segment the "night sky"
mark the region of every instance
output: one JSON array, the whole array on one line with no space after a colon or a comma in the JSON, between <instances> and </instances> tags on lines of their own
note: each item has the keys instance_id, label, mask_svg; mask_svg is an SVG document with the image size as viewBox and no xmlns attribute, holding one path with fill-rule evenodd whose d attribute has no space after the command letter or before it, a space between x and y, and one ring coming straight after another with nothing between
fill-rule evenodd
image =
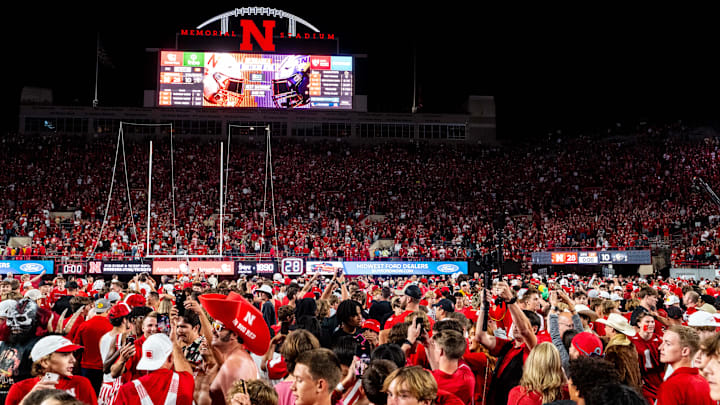
<instances>
[{"instance_id":1,"label":"night sky","mask_svg":"<svg viewBox=\"0 0 720 405\"><path fill-rule=\"evenodd\" d=\"M384 2L257 2L251 3L220 3L198 2L198 6L173 6L167 2L119 3L116 9L107 4L84 10L76 6L23 4L20 11L6 13L5 45L15 62L5 65L11 107L4 112L3 134L16 126L20 91L23 86L52 87L56 105L91 105L93 97L96 35L99 31L102 43L115 67L101 69L99 100L103 106L142 106L143 90L154 88L157 72L147 48L174 48L176 32L183 28L192 28L211 17L239 6L265 6L279 8L304 18L324 32L335 33L340 40L340 54L368 54L367 60L358 64L357 92L367 94L370 111L409 112L412 104L412 51L416 48L418 87L424 113L463 113L468 94L496 96L498 132L501 137L536 137L556 128L575 129L602 127L616 121L663 120L709 121L718 118L720 87L717 58L720 36L710 10L696 10L686 16L674 9L655 14L645 10L525 9L495 10L486 5L445 2L409 10Z\"/></svg>"}]
</instances>

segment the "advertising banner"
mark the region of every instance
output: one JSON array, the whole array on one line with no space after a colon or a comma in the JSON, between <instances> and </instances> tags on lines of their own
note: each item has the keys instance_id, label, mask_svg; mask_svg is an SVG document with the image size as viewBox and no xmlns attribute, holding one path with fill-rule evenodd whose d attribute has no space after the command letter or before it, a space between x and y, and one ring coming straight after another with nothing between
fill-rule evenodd
<instances>
[{"instance_id":1,"label":"advertising banner","mask_svg":"<svg viewBox=\"0 0 720 405\"><path fill-rule=\"evenodd\" d=\"M349 261L345 262L335 261L308 261L306 264L306 274L312 274L319 272L324 275L331 275L341 269L345 275L437 275L459 273L464 274L468 274L468 266L467 262L426 262L392 261Z\"/></svg>"},{"instance_id":2,"label":"advertising banner","mask_svg":"<svg viewBox=\"0 0 720 405\"><path fill-rule=\"evenodd\" d=\"M417 262L392 261L388 262L378 261L369 261L365 262L341 262L344 266L344 274L349 275L438 275L459 273L463 274L467 274L468 270L468 266L467 262Z\"/></svg>"},{"instance_id":3,"label":"advertising banner","mask_svg":"<svg viewBox=\"0 0 720 405\"><path fill-rule=\"evenodd\" d=\"M344 270L343 262L337 261L307 261L305 268L305 273L310 275L314 274L318 272L323 275L331 275L335 274L339 270Z\"/></svg>"},{"instance_id":4,"label":"advertising banner","mask_svg":"<svg viewBox=\"0 0 720 405\"><path fill-rule=\"evenodd\" d=\"M271 275L276 272L277 267L276 263L272 262L235 262L235 274L240 275Z\"/></svg>"},{"instance_id":5,"label":"advertising banner","mask_svg":"<svg viewBox=\"0 0 720 405\"><path fill-rule=\"evenodd\" d=\"M536 252L532 253L532 265L563 265L574 264L587 265L610 264L633 264L644 265L651 264L651 250L609 250L607 251L568 251Z\"/></svg>"},{"instance_id":6,"label":"advertising banner","mask_svg":"<svg viewBox=\"0 0 720 405\"><path fill-rule=\"evenodd\" d=\"M38 275L45 269L45 274L54 274L54 260L0 260L0 274L31 274Z\"/></svg>"},{"instance_id":7,"label":"advertising banner","mask_svg":"<svg viewBox=\"0 0 720 405\"><path fill-rule=\"evenodd\" d=\"M197 272L208 274L214 274L220 276L233 276L235 273L235 267L233 261L163 261L155 260L152 264L152 275L188 275Z\"/></svg>"},{"instance_id":8,"label":"advertising banner","mask_svg":"<svg viewBox=\"0 0 720 405\"><path fill-rule=\"evenodd\" d=\"M95 271L97 265L99 263L103 275L104 274L108 274L112 275L146 273L152 271L152 264L150 260L143 261L93 261L97 264L94 266L90 264L89 266L88 273L90 273L90 267Z\"/></svg>"}]
</instances>

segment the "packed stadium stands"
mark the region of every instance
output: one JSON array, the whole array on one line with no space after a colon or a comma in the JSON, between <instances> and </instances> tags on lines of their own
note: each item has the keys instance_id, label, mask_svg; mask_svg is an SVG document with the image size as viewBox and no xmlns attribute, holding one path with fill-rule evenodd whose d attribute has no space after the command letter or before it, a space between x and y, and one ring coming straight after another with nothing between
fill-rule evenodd
<instances>
[{"instance_id":1,"label":"packed stadium stands","mask_svg":"<svg viewBox=\"0 0 720 405\"><path fill-rule=\"evenodd\" d=\"M499 211L505 216L506 259L528 263L530 252L564 247L629 249L652 246L670 247L674 263L694 262L714 265L720 256L718 207L693 186L693 177L701 177L714 189L720 188L720 139L689 136L679 123L620 137L562 137L507 147L397 143L354 145L342 142L290 142L283 138L273 140L273 180L277 233L274 228L269 183L266 204L267 215L263 215L266 145L233 140L228 177L224 254L235 256L273 255L355 259L373 259L386 257L467 258L476 250L484 252L492 245L493 221ZM130 257L144 254L147 216L148 140L154 140L152 198L151 251L161 254L210 254L218 252L219 172L219 139L181 138L173 139L173 168L170 163L170 144L168 136L124 140L133 216L128 203L122 148L119 154L107 224L100 236L113 171L117 137L112 134L90 138L56 135L5 137L0 152L5 174L0 180L1 244L16 236L30 237L31 247L3 247L4 257L48 255L66 257L90 257L99 238L97 257ZM390 240L384 251L373 244L378 240ZM172 195L173 171L175 187L174 209Z\"/></svg>"}]
</instances>

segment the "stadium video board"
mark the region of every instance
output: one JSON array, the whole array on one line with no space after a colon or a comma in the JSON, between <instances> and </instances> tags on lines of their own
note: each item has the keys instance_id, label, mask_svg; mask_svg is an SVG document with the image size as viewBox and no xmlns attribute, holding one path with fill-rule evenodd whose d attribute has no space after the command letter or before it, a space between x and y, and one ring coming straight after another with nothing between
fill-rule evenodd
<instances>
[{"instance_id":1,"label":"stadium video board","mask_svg":"<svg viewBox=\"0 0 720 405\"><path fill-rule=\"evenodd\" d=\"M635 264L642 265L651 264L651 250L627 250L623 251L619 250L597 251L560 251L532 252L532 265L592 265L615 264Z\"/></svg>"},{"instance_id":2,"label":"stadium video board","mask_svg":"<svg viewBox=\"0 0 720 405\"><path fill-rule=\"evenodd\" d=\"M262 54L172 51L160 51L158 87L158 107L196 107L304 109L352 109L353 87L353 60L351 56Z\"/></svg>"}]
</instances>

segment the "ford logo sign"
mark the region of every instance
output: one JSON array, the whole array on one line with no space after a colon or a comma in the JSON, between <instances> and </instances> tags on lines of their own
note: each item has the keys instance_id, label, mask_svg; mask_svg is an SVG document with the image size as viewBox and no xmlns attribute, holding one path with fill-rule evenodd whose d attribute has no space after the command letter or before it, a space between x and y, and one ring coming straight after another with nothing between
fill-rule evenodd
<instances>
[{"instance_id":1,"label":"ford logo sign","mask_svg":"<svg viewBox=\"0 0 720 405\"><path fill-rule=\"evenodd\" d=\"M453 264L442 264L437 267L437 270L443 273L452 273L456 272L460 270L458 266Z\"/></svg>"},{"instance_id":2,"label":"ford logo sign","mask_svg":"<svg viewBox=\"0 0 720 405\"><path fill-rule=\"evenodd\" d=\"M44 266L38 263L26 263L19 266L20 270L27 273L34 273L41 272L44 268Z\"/></svg>"}]
</instances>

